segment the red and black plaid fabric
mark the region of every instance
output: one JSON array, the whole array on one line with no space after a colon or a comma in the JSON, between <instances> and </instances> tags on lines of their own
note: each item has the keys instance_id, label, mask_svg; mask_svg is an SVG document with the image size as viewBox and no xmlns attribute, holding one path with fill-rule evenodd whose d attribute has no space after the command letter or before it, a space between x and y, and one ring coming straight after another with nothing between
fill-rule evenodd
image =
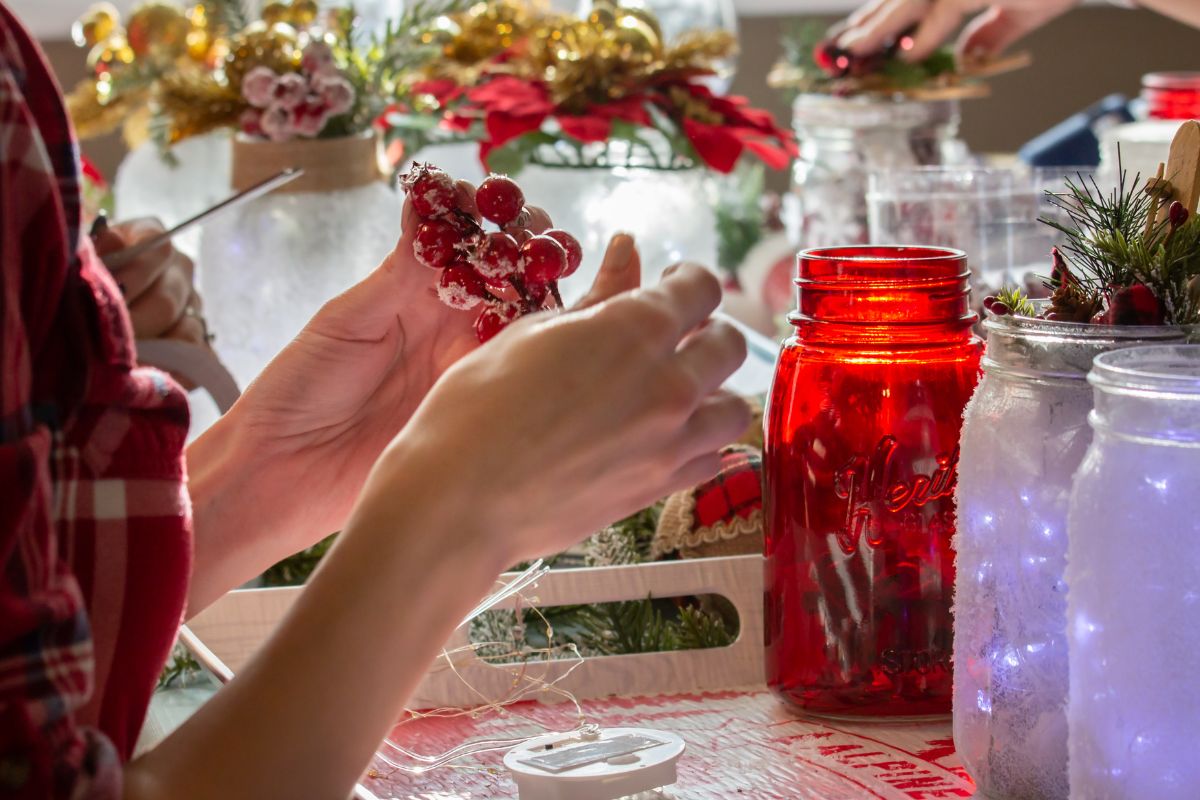
<instances>
[{"instance_id":1,"label":"red and black plaid fabric","mask_svg":"<svg viewBox=\"0 0 1200 800\"><path fill-rule=\"evenodd\" d=\"M115 285L81 232L77 148L57 86L36 46L5 5L0 4L0 798L120 798L120 762L130 755L157 676L167 656L183 613L191 558L190 516L182 457L188 417L185 395L168 377L135 366L129 320Z\"/></svg>"},{"instance_id":2,"label":"red and black plaid fabric","mask_svg":"<svg viewBox=\"0 0 1200 800\"><path fill-rule=\"evenodd\" d=\"M743 448L731 447L721 453L721 469L713 479L696 487L693 491L695 499L695 513L694 530L734 521L738 518L744 519L762 508L761 457Z\"/></svg>"}]
</instances>

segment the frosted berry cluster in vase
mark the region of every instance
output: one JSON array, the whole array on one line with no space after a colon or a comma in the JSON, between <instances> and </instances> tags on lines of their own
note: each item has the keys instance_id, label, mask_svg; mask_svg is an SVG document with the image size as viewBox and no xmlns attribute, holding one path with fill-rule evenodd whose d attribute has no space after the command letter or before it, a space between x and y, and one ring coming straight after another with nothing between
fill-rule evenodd
<instances>
[{"instance_id":1,"label":"frosted berry cluster in vase","mask_svg":"<svg viewBox=\"0 0 1200 800\"><path fill-rule=\"evenodd\" d=\"M521 315L563 305L557 282L578 270L584 253L575 236L556 228L539 234L530 229L533 216L518 185L508 177L492 174L477 187L472 206L447 173L429 165L418 165L400 181L421 221L414 238L414 255L424 266L442 271L438 283L438 297L449 307L466 311L480 309L475 321L475 332L481 343L488 340ZM493 231L484 228L484 221L494 224Z\"/></svg>"}]
</instances>

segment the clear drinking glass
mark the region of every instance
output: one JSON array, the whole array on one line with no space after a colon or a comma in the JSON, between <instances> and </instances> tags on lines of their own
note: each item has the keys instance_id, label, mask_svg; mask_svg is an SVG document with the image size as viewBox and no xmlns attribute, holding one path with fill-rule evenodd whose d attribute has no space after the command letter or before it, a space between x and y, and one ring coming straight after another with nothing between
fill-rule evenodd
<instances>
[{"instance_id":1,"label":"clear drinking glass","mask_svg":"<svg viewBox=\"0 0 1200 800\"><path fill-rule=\"evenodd\" d=\"M1200 677L1195 664L1200 645L1200 513L1200 345L1171 345L1126 349L1097 357L1088 379L1095 391L1095 409L1089 417L1095 436L1076 478L1070 499L1068 568L1068 633L1070 662L1069 761L1071 797L1192 800L1200 790Z\"/></svg>"},{"instance_id":2,"label":"clear drinking glass","mask_svg":"<svg viewBox=\"0 0 1200 800\"><path fill-rule=\"evenodd\" d=\"M1050 248L1061 243L1061 234L1039 218L1061 219L1064 213L1052 203L1046 191L1065 192L1067 176L1077 182L1090 176L1086 168L1057 167L1036 169L964 166L896 167L872 171L868 178L867 203L870 241L877 244L918 243L962 249L972 265L972 290L977 311L981 308L982 298L1004 286L1014 285L1037 290L1041 281L1029 277L1050 273Z\"/></svg>"}]
</instances>

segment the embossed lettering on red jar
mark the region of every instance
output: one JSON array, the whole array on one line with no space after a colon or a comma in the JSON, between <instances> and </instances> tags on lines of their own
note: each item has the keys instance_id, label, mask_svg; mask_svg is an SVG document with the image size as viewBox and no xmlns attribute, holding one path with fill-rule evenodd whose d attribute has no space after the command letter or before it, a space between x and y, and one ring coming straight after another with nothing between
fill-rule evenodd
<instances>
[{"instance_id":1,"label":"embossed lettering on red jar","mask_svg":"<svg viewBox=\"0 0 1200 800\"><path fill-rule=\"evenodd\" d=\"M768 682L776 692L806 713L839 716L923 716L949 713L951 698L951 595L953 584L954 491L962 411L978 379L982 342L973 335L966 256L944 248L855 246L804 251L799 257L798 310L789 318L796 332L783 346L768 407L765 462L766 496L766 654Z\"/></svg>"}]
</instances>

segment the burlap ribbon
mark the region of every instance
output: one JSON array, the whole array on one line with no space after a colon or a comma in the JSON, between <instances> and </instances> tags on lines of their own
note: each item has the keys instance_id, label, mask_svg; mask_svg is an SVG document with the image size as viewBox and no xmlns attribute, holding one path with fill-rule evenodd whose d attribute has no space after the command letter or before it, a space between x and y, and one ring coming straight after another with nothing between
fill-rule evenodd
<instances>
[{"instance_id":1,"label":"burlap ribbon","mask_svg":"<svg viewBox=\"0 0 1200 800\"><path fill-rule=\"evenodd\" d=\"M285 142L275 142L236 136L233 140L232 163L232 182L234 191L241 191L274 175L287 168L302 167L304 174L275 191L284 193L337 191L359 187L384 179L387 172L378 137L372 130L355 136L330 139L297 139Z\"/></svg>"}]
</instances>

